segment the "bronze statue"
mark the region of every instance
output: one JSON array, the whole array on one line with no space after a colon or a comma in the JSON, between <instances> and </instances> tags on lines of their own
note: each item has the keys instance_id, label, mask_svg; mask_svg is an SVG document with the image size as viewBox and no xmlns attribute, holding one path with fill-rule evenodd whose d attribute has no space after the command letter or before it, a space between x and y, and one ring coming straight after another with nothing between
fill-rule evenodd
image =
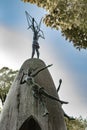
<instances>
[{"instance_id":1,"label":"bronze statue","mask_svg":"<svg viewBox=\"0 0 87 130\"><path fill-rule=\"evenodd\" d=\"M28 72L28 74L26 74L23 73L20 83L21 84L28 83L26 84L32 85L32 89L33 95L36 99L39 99L42 103L44 107L45 105L45 99L44 101L45 97L46 97L52 100L54 100L60 102L62 105L63 103L66 104L69 102L62 101L56 97L53 96L47 93L46 90L34 81L34 77L40 72L49 67L53 65L49 65L40 69L35 72L32 72L34 71L29 69ZM45 106L45 113L43 114L44 116L47 115L48 112ZM24 78L25 74L27 76Z\"/></svg>"},{"instance_id":2,"label":"bronze statue","mask_svg":"<svg viewBox=\"0 0 87 130\"><path fill-rule=\"evenodd\" d=\"M43 95L41 95L40 91L42 90L38 88L41 88L38 84L34 82L34 77L39 73L49 67L53 65L52 64L50 65L49 65L45 67L38 69L35 71L33 69L29 69L28 72L28 74L25 74L23 71L22 79L21 77L20 84L28 83L26 84L31 85L32 85L32 91L33 95L35 98L36 99L37 99L41 102L43 107L44 107L44 112L43 116L49 115L47 114L49 113L46 107L45 98ZM25 79L24 77L25 75Z\"/></svg>"},{"instance_id":3,"label":"bronze statue","mask_svg":"<svg viewBox=\"0 0 87 130\"><path fill-rule=\"evenodd\" d=\"M28 29L31 29L33 32L33 39L32 50L32 54L31 58L33 58L35 54L35 50L37 54L37 58L39 58L40 52L39 54L39 49L40 47L38 41L40 37L44 39L45 39L43 31L40 29L42 19L41 19L39 24L38 25L34 18L31 17L27 11L25 11L28 23L28 27L29 25Z\"/></svg>"}]
</instances>

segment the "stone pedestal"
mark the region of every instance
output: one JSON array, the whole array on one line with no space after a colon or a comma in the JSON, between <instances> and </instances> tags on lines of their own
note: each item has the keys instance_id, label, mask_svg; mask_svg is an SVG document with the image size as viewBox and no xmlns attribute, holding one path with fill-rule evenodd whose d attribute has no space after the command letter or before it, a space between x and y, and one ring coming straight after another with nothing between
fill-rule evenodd
<instances>
[{"instance_id":1,"label":"stone pedestal","mask_svg":"<svg viewBox=\"0 0 87 130\"><path fill-rule=\"evenodd\" d=\"M20 84L20 80L22 76L22 74L23 70L26 74L27 72L27 70L33 68L34 70L40 68L44 67L46 66L44 62L42 60L38 59L30 59L26 61L25 61L15 79L12 86L11 87L9 92L5 103L4 108L1 114L0 125L0 130L66 130L66 128L65 124L62 110L61 105L59 102L46 98L46 107L49 113L48 115L44 116L43 117L44 109L44 108L40 101L36 99L35 98L32 93L32 86L27 84L28 83L22 84ZM58 98L57 92L51 76L48 70L48 69L41 71L35 78L35 82L37 83L42 87L50 94Z\"/></svg>"}]
</instances>

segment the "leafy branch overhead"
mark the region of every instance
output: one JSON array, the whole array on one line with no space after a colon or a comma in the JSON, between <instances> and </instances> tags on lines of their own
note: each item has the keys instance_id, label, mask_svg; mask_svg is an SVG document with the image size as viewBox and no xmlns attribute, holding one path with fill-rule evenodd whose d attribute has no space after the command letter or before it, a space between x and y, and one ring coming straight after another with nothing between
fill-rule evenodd
<instances>
[{"instance_id":1,"label":"leafy branch overhead","mask_svg":"<svg viewBox=\"0 0 87 130\"><path fill-rule=\"evenodd\" d=\"M74 46L79 49L83 48L86 49L87 47L87 0L23 0L21 1L28 2L29 2L33 4L37 4L38 6L43 8L47 10L47 12L50 12L45 16L44 21L46 25L56 29L58 30L59 28L61 31L63 36L64 36L70 41L72 41Z\"/></svg>"}]
</instances>

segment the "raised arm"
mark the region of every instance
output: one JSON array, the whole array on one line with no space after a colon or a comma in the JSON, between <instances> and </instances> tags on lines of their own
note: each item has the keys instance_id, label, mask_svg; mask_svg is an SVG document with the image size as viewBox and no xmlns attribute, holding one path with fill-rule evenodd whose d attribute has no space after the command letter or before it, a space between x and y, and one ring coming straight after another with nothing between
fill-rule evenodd
<instances>
[{"instance_id":1,"label":"raised arm","mask_svg":"<svg viewBox=\"0 0 87 130\"><path fill-rule=\"evenodd\" d=\"M34 77L37 75L37 74L46 69L49 67L50 67L54 64L51 64L42 68L36 70L38 71L35 72L30 74L32 75L29 76Z\"/></svg>"},{"instance_id":2,"label":"raised arm","mask_svg":"<svg viewBox=\"0 0 87 130\"><path fill-rule=\"evenodd\" d=\"M40 88L39 90L40 94L41 94L53 100L60 102L62 104L68 104L68 102L63 101L47 93L44 89L45 88Z\"/></svg>"},{"instance_id":3,"label":"raised arm","mask_svg":"<svg viewBox=\"0 0 87 130\"><path fill-rule=\"evenodd\" d=\"M62 79L59 80L59 85L57 89L57 92L59 92L62 81Z\"/></svg>"},{"instance_id":4,"label":"raised arm","mask_svg":"<svg viewBox=\"0 0 87 130\"><path fill-rule=\"evenodd\" d=\"M39 30L38 37L41 37L42 38L45 39L44 34L42 30ZM40 32L42 32L40 33ZM42 33L42 34L41 34Z\"/></svg>"}]
</instances>

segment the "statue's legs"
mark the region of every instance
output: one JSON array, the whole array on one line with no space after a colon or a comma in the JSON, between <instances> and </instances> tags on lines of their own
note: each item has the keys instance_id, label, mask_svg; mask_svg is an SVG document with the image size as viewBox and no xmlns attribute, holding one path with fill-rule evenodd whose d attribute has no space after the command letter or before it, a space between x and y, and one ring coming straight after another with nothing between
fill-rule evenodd
<instances>
[{"instance_id":1,"label":"statue's legs","mask_svg":"<svg viewBox=\"0 0 87 130\"><path fill-rule=\"evenodd\" d=\"M37 58L39 58L39 45L34 43L32 45L32 54L31 58L33 58L35 54L35 50L37 54Z\"/></svg>"},{"instance_id":2,"label":"statue's legs","mask_svg":"<svg viewBox=\"0 0 87 130\"><path fill-rule=\"evenodd\" d=\"M39 53L40 55L38 48L36 46L37 58L39 58Z\"/></svg>"},{"instance_id":3,"label":"statue's legs","mask_svg":"<svg viewBox=\"0 0 87 130\"><path fill-rule=\"evenodd\" d=\"M32 54L31 58L33 58L35 54L35 50L36 48L33 44L32 46Z\"/></svg>"}]
</instances>

